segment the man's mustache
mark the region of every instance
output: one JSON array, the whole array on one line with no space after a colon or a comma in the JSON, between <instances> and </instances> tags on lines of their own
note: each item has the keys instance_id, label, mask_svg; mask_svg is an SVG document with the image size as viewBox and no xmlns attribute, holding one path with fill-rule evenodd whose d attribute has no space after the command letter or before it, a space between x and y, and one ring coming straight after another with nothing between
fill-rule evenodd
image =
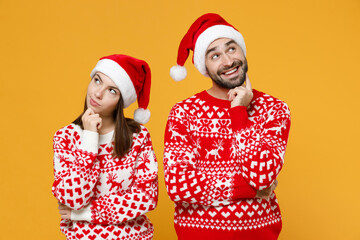
<instances>
[{"instance_id":1,"label":"man's mustache","mask_svg":"<svg viewBox=\"0 0 360 240\"><path fill-rule=\"evenodd\" d=\"M240 67L244 64L243 63L242 61L234 61L231 66L227 66L222 68L218 70L217 74L219 75L223 73L223 72L233 68L236 67Z\"/></svg>"}]
</instances>

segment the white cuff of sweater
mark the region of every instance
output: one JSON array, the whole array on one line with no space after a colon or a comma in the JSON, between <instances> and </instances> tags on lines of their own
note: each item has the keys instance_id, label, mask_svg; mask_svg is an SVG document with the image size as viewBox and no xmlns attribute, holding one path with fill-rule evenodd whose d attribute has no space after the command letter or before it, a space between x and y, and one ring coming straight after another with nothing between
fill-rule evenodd
<instances>
[{"instance_id":1,"label":"white cuff of sweater","mask_svg":"<svg viewBox=\"0 0 360 240\"><path fill-rule=\"evenodd\" d=\"M72 210L71 213L71 220L76 221L84 221L91 222L91 215L92 217L91 208L91 204L90 204L85 207L79 210Z\"/></svg>"},{"instance_id":2,"label":"white cuff of sweater","mask_svg":"<svg viewBox=\"0 0 360 240\"><path fill-rule=\"evenodd\" d=\"M83 150L97 154L98 153L99 143L99 133L91 131L85 130L84 129L82 137L80 148Z\"/></svg>"}]
</instances>

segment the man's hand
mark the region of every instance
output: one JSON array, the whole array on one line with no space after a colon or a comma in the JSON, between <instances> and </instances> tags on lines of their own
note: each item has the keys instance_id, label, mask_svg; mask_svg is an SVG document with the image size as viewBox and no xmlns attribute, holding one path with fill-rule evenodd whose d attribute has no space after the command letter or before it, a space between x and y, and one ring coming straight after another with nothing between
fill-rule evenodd
<instances>
[{"instance_id":1,"label":"man's hand","mask_svg":"<svg viewBox=\"0 0 360 240\"><path fill-rule=\"evenodd\" d=\"M235 88L234 89L230 89L228 93L229 101L231 101L231 107L242 106L243 106L247 107L250 103L253 97L252 87L248 76L246 73L246 86L243 85Z\"/></svg>"},{"instance_id":2,"label":"man's hand","mask_svg":"<svg viewBox=\"0 0 360 240\"><path fill-rule=\"evenodd\" d=\"M270 187L263 190L258 190L256 195L255 198L259 198L264 199L268 201L269 201L270 197L277 186L278 185L278 181L276 179L273 184Z\"/></svg>"},{"instance_id":3,"label":"man's hand","mask_svg":"<svg viewBox=\"0 0 360 240\"><path fill-rule=\"evenodd\" d=\"M101 128L102 124L102 120L99 114L95 114L95 112L90 108L88 108L84 113L82 117L82 119L84 130L88 130L91 131L96 132Z\"/></svg>"},{"instance_id":4,"label":"man's hand","mask_svg":"<svg viewBox=\"0 0 360 240\"><path fill-rule=\"evenodd\" d=\"M70 208L63 204L59 202L58 203L59 214L60 214L62 219L66 220L70 220L71 218L71 208Z\"/></svg>"}]
</instances>

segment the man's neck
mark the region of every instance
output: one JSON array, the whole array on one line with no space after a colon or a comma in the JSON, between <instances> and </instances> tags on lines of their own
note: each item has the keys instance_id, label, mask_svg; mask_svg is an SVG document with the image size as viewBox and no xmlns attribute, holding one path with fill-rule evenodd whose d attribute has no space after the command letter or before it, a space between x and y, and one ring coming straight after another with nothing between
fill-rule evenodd
<instances>
[{"instance_id":1,"label":"man's neck","mask_svg":"<svg viewBox=\"0 0 360 240\"><path fill-rule=\"evenodd\" d=\"M229 89L223 88L222 88L219 86L214 82L213 81L213 86L209 89L207 90L208 94L209 94L214 97L220 99L225 100L229 100L228 95L228 93Z\"/></svg>"}]
</instances>

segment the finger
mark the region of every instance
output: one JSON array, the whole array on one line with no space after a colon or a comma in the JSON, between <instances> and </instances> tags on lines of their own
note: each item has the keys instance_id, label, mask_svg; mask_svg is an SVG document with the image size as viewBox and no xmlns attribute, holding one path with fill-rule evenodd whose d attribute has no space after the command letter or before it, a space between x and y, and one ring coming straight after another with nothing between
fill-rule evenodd
<instances>
[{"instance_id":1,"label":"finger","mask_svg":"<svg viewBox=\"0 0 360 240\"><path fill-rule=\"evenodd\" d=\"M64 206L59 206L58 208L61 212L61 210L65 210L69 208L67 207L63 205Z\"/></svg>"},{"instance_id":2,"label":"finger","mask_svg":"<svg viewBox=\"0 0 360 240\"><path fill-rule=\"evenodd\" d=\"M90 108L89 108L84 112L83 116L89 116L91 113L92 109Z\"/></svg>"},{"instance_id":3,"label":"finger","mask_svg":"<svg viewBox=\"0 0 360 240\"><path fill-rule=\"evenodd\" d=\"M100 120L97 125L97 129L99 130L101 128L102 124L102 119L100 117Z\"/></svg>"},{"instance_id":4,"label":"finger","mask_svg":"<svg viewBox=\"0 0 360 240\"><path fill-rule=\"evenodd\" d=\"M65 219L71 219L71 215L69 214L64 214L60 216L62 217L60 218Z\"/></svg>"},{"instance_id":5,"label":"finger","mask_svg":"<svg viewBox=\"0 0 360 240\"><path fill-rule=\"evenodd\" d=\"M232 96L236 97L241 91L238 87L236 88L230 89L228 93L231 97Z\"/></svg>"},{"instance_id":6,"label":"finger","mask_svg":"<svg viewBox=\"0 0 360 240\"><path fill-rule=\"evenodd\" d=\"M91 113L91 109L89 107L83 114L81 119L83 120L81 121L84 121L89 117Z\"/></svg>"},{"instance_id":7,"label":"finger","mask_svg":"<svg viewBox=\"0 0 360 240\"><path fill-rule=\"evenodd\" d=\"M277 188L278 185L278 181L279 180L275 179L274 184Z\"/></svg>"},{"instance_id":8,"label":"finger","mask_svg":"<svg viewBox=\"0 0 360 240\"><path fill-rule=\"evenodd\" d=\"M241 86L234 88L233 91L238 94L239 93L245 92L246 87L242 86Z\"/></svg>"},{"instance_id":9,"label":"finger","mask_svg":"<svg viewBox=\"0 0 360 240\"><path fill-rule=\"evenodd\" d=\"M59 214L62 215L66 215L67 214L67 210L59 210Z\"/></svg>"},{"instance_id":10,"label":"finger","mask_svg":"<svg viewBox=\"0 0 360 240\"><path fill-rule=\"evenodd\" d=\"M89 119L93 119L100 118L100 115L98 114L94 114L96 113L92 114L86 117Z\"/></svg>"},{"instance_id":11,"label":"finger","mask_svg":"<svg viewBox=\"0 0 360 240\"><path fill-rule=\"evenodd\" d=\"M91 115L95 114L94 110L92 108L88 108L90 115Z\"/></svg>"},{"instance_id":12,"label":"finger","mask_svg":"<svg viewBox=\"0 0 360 240\"><path fill-rule=\"evenodd\" d=\"M250 90L251 91L252 91L252 87L248 74L246 74L246 89Z\"/></svg>"},{"instance_id":13,"label":"finger","mask_svg":"<svg viewBox=\"0 0 360 240\"><path fill-rule=\"evenodd\" d=\"M235 93L234 89L230 89L228 92L228 96L230 101L232 101L235 97Z\"/></svg>"},{"instance_id":14,"label":"finger","mask_svg":"<svg viewBox=\"0 0 360 240\"><path fill-rule=\"evenodd\" d=\"M245 88L243 87L238 87L233 89L232 90L232 100L236 98L241 98L246 94L245 92Z\"/></svg>"}]
</instances>

